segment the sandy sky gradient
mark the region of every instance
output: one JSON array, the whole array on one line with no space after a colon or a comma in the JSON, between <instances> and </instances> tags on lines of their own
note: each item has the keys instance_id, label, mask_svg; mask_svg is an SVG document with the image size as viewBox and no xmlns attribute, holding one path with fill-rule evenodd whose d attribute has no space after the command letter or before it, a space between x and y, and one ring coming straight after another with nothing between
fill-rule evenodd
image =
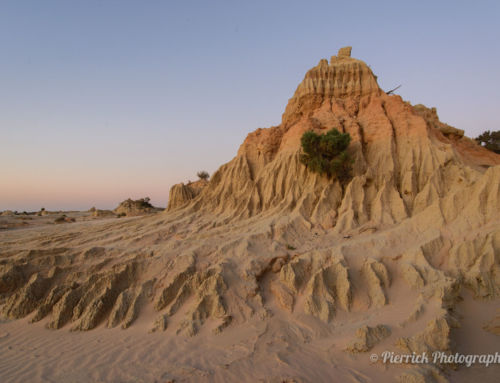
<instances>
[{"instance_id":1,"label":"sandy sky gradient","mask_svg":"<svg viewBox=\"0 0 500 383\"><path fill-rule=\"evenodd\" d=\"M286 104L307 70L323 58L329 58L340 46L353 45L353 56L367 62L378 77L380 86L387 90L402 84L398 92L405 100L437 107L441 119L475 137L483 130L499 130L499 71L500 51L498 47L500 7L498 1L420 1L312 2L276 1L28 1L0 1L0 210L76 209L113 208L123 199L150 196L154 205L166 207L170 185L196 179L196 171L204 169L211 173L234 156L247 133L258 128L279 124Z\"/></svg>"}]
</instances>

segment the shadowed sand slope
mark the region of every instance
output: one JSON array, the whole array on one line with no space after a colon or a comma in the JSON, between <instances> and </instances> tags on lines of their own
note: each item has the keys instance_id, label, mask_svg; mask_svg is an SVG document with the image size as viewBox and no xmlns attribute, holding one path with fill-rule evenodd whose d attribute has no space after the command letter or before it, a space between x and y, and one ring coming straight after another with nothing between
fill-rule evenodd
<instances>
[{"instance_id":1,"label":"shadowed sand slope","mask_svg":"<svg viewBox=\"0 0 500 383\"><path fill-rule=\"evenodd\" d=\"M494 323L500 295L500 157L476 145L456 129L440 122L434 109L409 104L396 95L388 95L378 87L376 78L366 64L351 57L349 48L309 70L286 107L281 125L249 134L235 158L221 168L204 184L173 186L167 212L151 216L13 231L0 233L0 310L5 319L25 319L0 325L7 334L0 342L23 342L22 331L29 328L36 339L51 339L61 333L62 339L78 339L85 359L98 333L108 344L100 356L109 362L108 368L95 366L95 379L127 381L173 379L181 381L378 381L382 379L421 382L459 381L470 372L454 372L445 364L389 366L371 362L367 355L387 350L398 353L467 352L483 346L482 352L495 351L498 341ZM299 161L301 135L308 130L323 132L333 128L351 134L350 155L355 159L352 179L346 185L311 172ZM60 370L43 361L47 376L58 379ZM120 348L120 339L136 344L135 353ZM483 380L492 382L499 369L491 366ZM17 379L31 375L21 369ZM74 375L76 382L90 377ZM160 359L164 367L152 367ZM469 307L482 308L471 314ZM53 333L44 328L64 330ZM47 347L58 347L50 340Z\"/></svg>"}]
</instances>

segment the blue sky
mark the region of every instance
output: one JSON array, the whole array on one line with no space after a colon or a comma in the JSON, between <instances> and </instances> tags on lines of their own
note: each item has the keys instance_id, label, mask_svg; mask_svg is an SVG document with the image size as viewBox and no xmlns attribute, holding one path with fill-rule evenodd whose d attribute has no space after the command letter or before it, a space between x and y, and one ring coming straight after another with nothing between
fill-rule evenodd
<instances>
[{"instance_id":1,"label":"blue sky","mask_svg":"<svg viewBox=\"0 0 500 383\"><path fill-rule=\"evenodd\" d=\"M324 1L70 1L17 1L0 1L0 209L37 210L42 206L52 209L114 208L122 199L149 196L156 205L166 206L170 185L195 178L198 170L205 169L211 173L234 156L246 135L257 128L279 124L286 104L307 70L345 45L353 45L353 56L367 62L378 77L380 87L388 90L402 83L398 92L406 101L437 107L441 120L466 131L472 137L485 130L498 130L500 35L500 5L495 1L468 2L464 1Z\"/></svg>"}]
</instances>

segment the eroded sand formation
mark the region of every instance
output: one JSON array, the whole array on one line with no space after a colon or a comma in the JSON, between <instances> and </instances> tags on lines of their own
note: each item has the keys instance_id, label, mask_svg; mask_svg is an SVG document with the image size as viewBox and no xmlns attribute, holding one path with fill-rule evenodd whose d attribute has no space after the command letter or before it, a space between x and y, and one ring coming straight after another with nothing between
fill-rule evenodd
<instances>
[{"instance_id":1,"label":"eroded sand formation","mask_svg":"<svg viewBox=\"0 0 500 383\"><path fill-rule=\"evenodd\" d=\"M31 322L43 321L50 329L90 330L100 326L129 328L144 314L150 331L168 336L205 336L209 340L227 331L249 331L253 344L242 357L230 361L214 376L230 380L232 368L249 368L261 356L272 355L283 375L299 381L324 381L332 372L355 381L365 381L362 375L338 366L329 368L320 345L330 338L334 344L327 352L350 355L386 350L402 353L455 350L454 333L464 318L456 311L468 290L476 299L498 304L500 293L500 156L481 148L456 129L438 121L436 110L413 105L380 89L370 68L363 62L350 57L350 48L310 69L287 106L280 125L250 133L233 160L221 167L208 182L196 188L183 184L172 187L167 213L130 220L47 229L42 232L1 232L0 299L2 316L15 319L28 317ZM322 133L333 128L351 134L350 155L355 159L352 180L345 185L308 171L299 160L301 135L309 129ZM451 367L438 365L407 365L389 369L400 381L445 382ZM491 316L478 325L475 331L498 335L498 317ZM308 371L307 362L315 355L324 371ZM259 374L243 375L252 380Z\"/></svg>"}]
</instances>

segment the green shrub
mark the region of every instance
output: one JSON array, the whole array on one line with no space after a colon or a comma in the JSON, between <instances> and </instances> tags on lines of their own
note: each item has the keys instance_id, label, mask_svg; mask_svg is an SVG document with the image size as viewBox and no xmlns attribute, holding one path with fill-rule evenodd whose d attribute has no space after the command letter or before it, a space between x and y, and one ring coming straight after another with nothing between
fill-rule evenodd
<instances>
[{"instance_id":1,"label":"green shrub","mask_svg":"<svg viewBox=\"0 0 500 383\"><path fill-rule=\"evenodd\" d=\"M304 133L301 139L302 148L303 152L300 157L301 161L310 170L321 174L325 174L329 177L334 177L343 182L347 180L351 177L351 169L352 161L346 151L350 143L351 138L348 133L341 133L336 129L332 129L325 134L319 135L311 130Z\"/></svg>"},{"instance_id":2,"label":"green shrub","mask_svg":"<svg viewBox=\"0 0 500 383\"><path fill-rule=\"evenodd\" d=\"M475 139L480 145L498 154L500 154L500 131L486 131L476 138Z\"/></svg>"},{"instance_id":3,"label":"green shrub","mask_svg":"<svg viewBox=\"0 0 500 383\"><path fill-rule=\"evenodd\" d=\"M153 206L150 202L150 198L148 197L144 197L146 198L140 199L138 200L140 207L145 208L152 208Z\"/></svg>"},{"instance_id":4,"label":"green shrub","mask_svg":"<svg viewBox=\"0 0 500 383\"><path fill-rule=\"evenodd\" d=\"M205 180L206 182L210 176L208 172L204 171L200 171L197 173L197 177L198 176L200 180Z\"/></svg>"}]
</instances>

